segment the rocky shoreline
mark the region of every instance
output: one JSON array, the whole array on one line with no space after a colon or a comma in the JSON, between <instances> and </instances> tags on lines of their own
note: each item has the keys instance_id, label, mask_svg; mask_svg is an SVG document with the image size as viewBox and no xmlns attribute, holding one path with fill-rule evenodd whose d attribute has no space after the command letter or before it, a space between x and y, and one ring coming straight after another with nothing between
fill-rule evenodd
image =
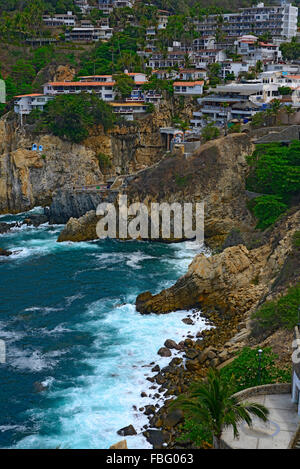
<instances>
[{"instance_id":1,"label":"rocky shoreline","mask_svg":"<svg viewBox=\"0 0 300 469\"><path fill-rule=\"evenodd\" d=\"M144 414L148 417L148 424L143 427L143 434L154 449L170 448L171 449L193 447L192 441L177 441L182 435L181 425L184 420L182 410L170 408L170 404L176 396L186 392L192 382L205 376L209 367L220 366L232 358L242 345L230 340L244 328L243 315L232 315L225 318L216 311L212 310L205 313L193 308L182 321L191 325L196 325L200 318L205 318L206 323L209 327L195 334L188 332L181 342L177 343L173 340L167 339L157 353L161 356L170 358L168 365L162 368L157 363L152 362L145 366L150 368L153 375L146 378L151 385L148 392L142 391L140 397L155 399L154 403L139 407L133 406L134 410ZM121 436L129 436L138 434L131 423L117 432Z\"/></svg>"},{"instance_id":2,"label":"rocky shoreline","mask_svg":"<svg viewBox=\"0 0 300 469\"><path fill-rule=\"evenodd\" d=\"M143 433L154 449L192 447L192 443L177 441L182 433L183 414L169 406L175 396L186 392L193 381L204 378L209 367L221 367L233 358L236 352L243 347L263 343L251 336L251 315L264 302L275 298L286 291L288 287L299 281L300 252L293 240L300 227L300 211L298 207L294 207L269 230L261 236L260 246L250 250L243 245L232 246L207 258L201 254L196 257L190 265L187 274L180 278L173 287L167 289L156 295L146 292L139 295L136 300L137 310L142 314L166 314L172 311L186 309L190 311L186 320L193 321L193 315L201 314L213 327L202 331L194 337L189 337L177 344L168 339L157 353L171 358L169 364L161 370L154 362L151 369L155 374L149 378L155 392L154 397L163 395L166 400L161 407L157 404L145 407L143 411L150 419ZM267 338L266 346L270 345L273 336ZM171 353L176 350L176 357Z\"/></svg>"}]
</instances>

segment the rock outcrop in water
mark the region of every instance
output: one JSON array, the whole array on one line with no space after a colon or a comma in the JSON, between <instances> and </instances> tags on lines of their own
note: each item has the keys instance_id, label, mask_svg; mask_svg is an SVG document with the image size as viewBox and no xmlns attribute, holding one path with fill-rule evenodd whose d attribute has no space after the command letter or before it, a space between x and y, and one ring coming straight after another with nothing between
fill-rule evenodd
<instances>
[{"instance_id":1,"label":"rock outcrop in water","mask_svg":"<svg viewBox=\"0 0 300 469\"><path fill-rule=\"evenodd\" d=\"M0 256L7 257L13 254L11 253L13 252L6 250L5 250L1 248L0 249Z\"/></svg>"},{"instance_id":2,"label":"rock outcrop in water","mask_svg":"<svg viewBox=\"0 0 300 469\"><path fill-rule=\"evenodd\" d=\"M95 211L97 207L102 201L103 197L100 193L94 192L78 192L62 190L59 190L54 196L50 207L45 210L51 224L65 224L72 218L79 218L93 210Z\"/></svg>"},{"instance_id":3,"label":"rock outcrop in water","mask_svg":"<svg viewBox=\"0 0 300 469\"><path fill-rule=\"evenodd\" d=\"M294 284L299 278L299 268L294 271L294 275L290 274L287 265L296 255L293 243L293 237L300 225L300 210L295 209L294 213L285 216L282 220L278 221L269 236L261 246L255 249L249 250L243 245L234 246L227 248L222 252L207 258L203 253L196 256L190 265L187 273L177 281L175 285L156 295L146 292L139 295L136 300L136 309L143 314L155 313L162 314L177 310L188 309L198 306L205 309L214 309L221 313L232 314L245 312L256 306L259 302L272 297L276 289L278 293L278 286L285 287L290 283Z\"/></svg>"}]
</instances>

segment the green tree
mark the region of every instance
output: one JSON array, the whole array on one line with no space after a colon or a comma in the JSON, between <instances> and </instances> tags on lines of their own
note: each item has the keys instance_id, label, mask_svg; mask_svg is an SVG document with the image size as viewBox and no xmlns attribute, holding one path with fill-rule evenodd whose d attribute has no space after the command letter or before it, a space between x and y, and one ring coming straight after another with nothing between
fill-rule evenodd
<instances>
[{"instance_id":1,"label":"green tree","mask_svg":"<svg viewBox=\"0 0 300 469\"><path fill-rule=\"evenodd\" d=\"M265 195L256 198L254 207L253 212L258 221L256 228L264 230L275 222L279 216L287 210L288 206L287 204L283 203L282 198L274 195Z\"/></svg>"},{"instance_id":2,"label":"green tree","mask_svg":"<svg viewBox=\"0 0 300 469\"><path fill-rule=\"evenodd\" d=\"M299 60L300 56L300 43L297 42L296 38L293 38L291 42L282 43L280 46L280 49L282 53L284 61L285 60Z\"/></svg>"},{"instance_id":3,"label":"green tree","mask_svg":"<svg viewBox=\"0 0 300 469\"><path fill-rule=\"evenodd\" d=\"M252 426L252 416L255 416L264 422L268 420L269 410L262 405L257 403L241 402L233 395L234 384L233 379L223 380L219 370L210 368L208 372L206 380L194 384L188 397L180 397L175 401L175 405L182 408L193 420L207 428L211 433L213 437L213 444L215 449L221 449L221 440L223 431L231 426L235 437L239 437L238 425L245 422L248 426Z\"/></svg>"},{"instance_id":4,"label":"green tree","mask_svg":"<svg viewBox=\"0 0 300 469\"><path fill-rule=\"evenodd\" d=\"M209 84L213 86L220 83L220 79L221 65L218 63L213 63L208 66L209 72L208 70Z\"/></svg>"},{"instance_id":5,"label":"green tree","mask_svg":"<svg viewBox=\"0 0 300 469\"><path fill-rule=\"evenodd\" d=\"M202 140L204 143L211 140L218 138L220 135L220 131L213 123L209 123L203 128L201 134Z\"/></svg>"},{"instance_id":6,"label":"green tree","mask_svg":"<svg viewBox=\"0 0 300 469\"><path fill-rule=\"evenodd\" d=\"M102 125L105 131L112 127L115 121L115 117L110 106L93 94L84 93L76 95L61 95L48 102L44 110L42 125L48 128L53 134L79 144L84 139L89 136L89 129L94 125Z\"/></svg>"},{"instance_id":7,"label":"green tree","mask_svg":"<svg viewBox=\"0 0 300 469\"><path fill-rule=\"evenodd\" d=\"M285 95L290 95L292 94L292 90L291 88L286 86L281 86L283 87L278 87L278 91L280 95L284 96Z\"/></svg>"},{"instance_id":8,"label":"green tree","mask_svg":"<svg viewBox=\"0 0 300 469\"><path fill-rule=\"evenodd\" d=\"M295 108L292 107L292 105L286 105L284 108L285 111L288 117L288 124L290 124L290 117L296 112Z\"/></svg>"},{"instance_id":9,"label":"green tree","mask_svg":"<svg viewBox=\"0 0 300 469\"><path fill-rule=\"evenodd\" d=\"M123 99L129 96L130 96L132 90L134 86L134 82L131 77L125 74L118 74L113 76L113 78L115 82L114 88L118 95Z\"/></svg>"}]
</instances>

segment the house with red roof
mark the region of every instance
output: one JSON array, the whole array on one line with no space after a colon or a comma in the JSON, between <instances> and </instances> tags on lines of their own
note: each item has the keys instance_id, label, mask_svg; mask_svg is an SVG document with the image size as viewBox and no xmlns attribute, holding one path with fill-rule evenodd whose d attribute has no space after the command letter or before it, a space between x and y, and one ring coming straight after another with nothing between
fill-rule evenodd
<instances>
[{"instance_id":1,"label":"house with red roof","mask_svg":"<svg viewBox=\"0 0 300 469\"><path fill-rule=\"evenodd\" d=\"M175 81L173 84L174 90L174 94L177 95L189 96L202 95L203 91L204 81Z\"/></svg>"}]
</instances>

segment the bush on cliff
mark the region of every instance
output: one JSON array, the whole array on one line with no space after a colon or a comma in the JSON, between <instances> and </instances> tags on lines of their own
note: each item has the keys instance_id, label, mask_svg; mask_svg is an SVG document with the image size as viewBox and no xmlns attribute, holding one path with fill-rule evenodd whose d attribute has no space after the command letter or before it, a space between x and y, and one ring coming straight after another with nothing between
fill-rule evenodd
<instances>
[{"instance_id":1,"label":"bush on cliff","mask_svg":"<svg viewBox=\"0 0 300 469\"><path fill-rule=\"evenodd\" d=\"M102 125L105 131L114 126L115 118L111 106L106 103L93 94L84 93L76 95L62 95L55 98L46 105L42 120L42 126L46 128L55 135L73 142L78 143L88 137L90 128L95 125Z\"/></svg>"},{"instance_id":2,"label":"bush on cliff","mask_svg":"<svg viewBox=\"0 0 300 469\"><path fill-rule=\"evenodd\" d=\"M288 207L285 203L282 202L280 197L272 195L266 195L264 196L260 196L255 199L255 203L253 208L253 212L256 218L259 220L256 226L258 228L264 230L275 222L281 214L285 212Z\"/></svg>"},{"instance_id":3,"label":"bush on cliff","mask_svg":"<svg viewBox=\"0 0 300 469\"><path fill-rule=\"evenodd\" d=\"M300 193L300 141L295 141L289 146L284 146L279 143L263 144L257 145L256 149L252 155L248 157L248 163L251 169L246 185L248 190L264 194L251 202L250 208L258 220L257 228L264 229L273 224L280 214L284 212L290 205L293 197Z\"/></svg>"},{"instance_id":4,"label":"bush on cliff","mask_svg":"<svg viewBox=\"0 0 300 469\"><path fill-rule=\"evenodd\" d=\"M287 294L274 301L269 301L263 304L252 316L255 321L253 329L258 328L271 333L279 328L292 329L298 324L298 311L300 303L300 283L288 290Z\"/></svg>"}]
</instances>

